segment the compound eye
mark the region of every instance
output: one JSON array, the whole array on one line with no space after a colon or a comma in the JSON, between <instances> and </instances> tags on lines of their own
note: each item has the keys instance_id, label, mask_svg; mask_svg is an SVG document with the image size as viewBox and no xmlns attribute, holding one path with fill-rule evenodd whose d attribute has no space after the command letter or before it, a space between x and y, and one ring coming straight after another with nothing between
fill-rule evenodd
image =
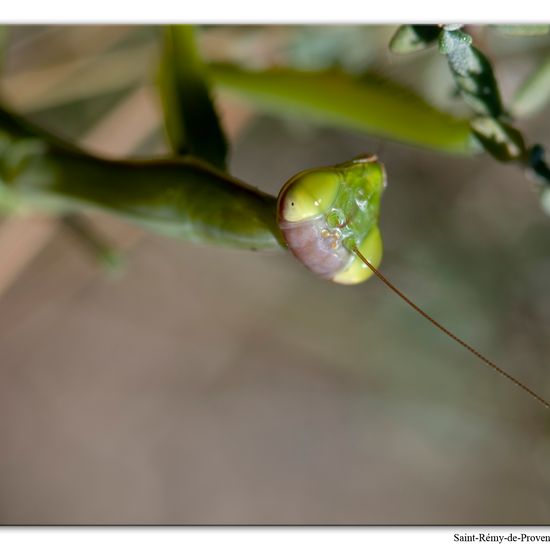
<instances>
[{"instance_id":1,"label":"compound eye","mask_svg":"<svg viewBox=\"0 0 550 550\"><path fill-rule=\"evenodd\" d=\"M335 200L341 184L341 178L338 172L323 170L321 171L309 172L291 179L283 188L279 196L279 215L282 220L289 222L298 222L316 217L328 211Z\"/></svg>"}]
</instances>

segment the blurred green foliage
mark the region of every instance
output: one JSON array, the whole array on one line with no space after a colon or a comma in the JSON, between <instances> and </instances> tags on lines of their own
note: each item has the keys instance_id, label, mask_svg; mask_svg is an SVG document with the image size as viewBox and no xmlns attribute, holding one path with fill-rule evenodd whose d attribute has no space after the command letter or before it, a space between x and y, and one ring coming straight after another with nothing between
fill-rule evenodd
<instances>
[{"instance_id":1,"label":"blurred green foliage","mask_svg":"<svg viewBox=\"0 0 550 550\"><path fill-rule=\"evenodd\" d=\"M521 131L511 125L511 118L503 105L497 80L489 59L474 45L472 36L463 30L461 25L445 25L438 29L439 50L446 58L458 90L465 101L476 114L471 121L472 131L488 153L501 162L517 161L533 173L541 184L540 191L542 195L550 184L550 169L545 163L544 156L530 154ZM544 65L528 79L516 97L519 102L519 111L537 110L544 101L547 85ZM411 26L402 26L397 31L389 46L401 53L415 50L418 44L425 47L434 41L435 26L420 27L423 31L423 38L419 38L418 32ZM548 26L533 27L511 26L502 30L511 34L526 36L535 36L548 33Z\"/></svg>"},{"instance_id":2,"label":"blurred green foliage","mask_svg":"<svg viewBox=\"0 0 550 550\"><path fill-rule=\"evenodd\" d=\"M209 69L213 81L222 86L235 91L271 112L280 112L366 132L373 135L436 150L460 154L472 153L475 148L467 121L443 112L431 106L415 93L385 77L371 73L355 76L336 69L317 71L304 71L288 68L279 68L257 71L250 71L234 65L224 64L212 64Z\"/></svg>"},{"instance_id":3,"label":"blurred green foliage","mask_svg":"<svg viewBox=\"0 0 550 550\"><path fill-rule=\"evenodd\" d=\"M432 56L432 51L421 51L437 44L447 61L457 89L473 112L465 117L431 106L413 87L395 77L399 72L369 61L367 70L347 70L344 53L347 48L360 51L361 40L369 34L361 27L331 29L324 41L322 28L303 28L294 39L285 38L283 51L288 62L255 69L231 61L202 60L196 39L209 32L208 27L197 31L188 25L167 27L162 33L142 33L135 39L116 42L107 52L113 60L124 59L124 48L141 47L141 40L154 40L158 47L158 94L162 101L164 123L172 150L176 156L185 156L179 184L159 163L148 164L147 172L157 185L158 196L151 198L151 209L157 208L160 220L169 202L158 198L175 192L175 185L185 187L186 205L195 212L191 226L187 215L182 218L182 230L172 232L189 238L207 232L214 241L219 236L219 243L240 242L244 235L255 234L258 219L266 221L262 194L224 174L227 167L227 141L218 117L211 88L231 91L261 109L295 119L309 119L325 126L337 126L439 152L472 155L484 149L500 161L516 161L530 168L545 185L547 172L543 154L530 154L533 148L511 121L502 101L496 77L488 57L475 46L472 36L460 25L405 25L397 29L386 47L397 54L413 52L413 56ZM196 178L185 171L185 161L194 166L204 166L207 179L212 177L218 182L210 188L210 202L243 201L243 214L239 223L225 224L221 231L222 217L214 216L202 201L202 190ZM137 221L141 215L133 197L118 198L114 207L108 195L116 193L116 180L123 172L109 163L101 165L107 171L112 166L112 174L105 173L95 185L106 189L94 191L94 204L122 214L130 212ZM517 95L516 111L540 108L548 81L544 67L528 80ZM80 98L57 87L48 98L48 106L34 111L33 120L40 121L56 120L59 110L82 107ZM45 158L60 167L41 180L37 170L32 180L37 189L63 189L71 200L70 183L54 181L64 175L63 162L68 166L75 160L59 155L55 149L46 149ZM114 80L106 73L102 93L95 95L89 120L112 103L123 100L132 90L124 81ZM256 242L245 240L250 246L262 248L266 242L279 240L273 220L265 226L270 237L260 236ZM310 59L326 60L317 69L301 67L294 62L309 51ZM30 193L32 186L12 178L9 182L11 192L19 190ZM518 29L503 29L521 35L542 34L546 29ZM57 139L36 129L34 136L48 146ZM245 204L254 194L259 209L254 216ZM17 139L8 125L3 128L10 140ZM89 155L89 166L99 166L98 160ZM84 162L87 153L79 152L79 162ZM135 73L129 72L127 78L136 79ZM71 132L83 132L83 127L75 128Z\"/></svg>"},{"instance_id":4,"label":"blurred green foliage","mask_svg":"<svg viewBox=\"0 0 550 550\"><path fill-rule=\"evenodd\" d=\"M174 152L178 154L191 154L203 159L220 168L225 168L227 151L227 143L208 90L207 77L207 69L203 64L195 45L194 30L191 26L169 26L165 31L163 50L160 63L159 79L160 95L163 102L164 123Z\"/></svg>"}]
</instances>

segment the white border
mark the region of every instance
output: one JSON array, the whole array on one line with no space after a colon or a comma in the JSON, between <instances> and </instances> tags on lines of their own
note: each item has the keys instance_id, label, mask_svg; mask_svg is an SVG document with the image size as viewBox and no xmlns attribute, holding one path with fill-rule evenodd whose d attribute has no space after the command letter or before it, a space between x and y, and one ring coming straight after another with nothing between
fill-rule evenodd
<instances>
[{"instance_id":1,"label":"white border","mask_svg":"<svg viewBox=\"0 0 550 550\"><path fill-rule=\"evenodd\" d=\"M100 0L77 2L73 0L22 0L15 2L4 0L0 12L0 22L7 23L165 23L169 22L216 23L387 23L457 22L486 23L492 22L525 23L550 22L550 3L543 0L523 0L519 2L485 2L478 0L461 0L452 2L428 0L340 0L329 2L306 0L279 0L272 2L253 0L154 0L149 2Z\"/></svg>"},{"instance_id":2,"label":"white border","mask_svg":"<svg viewBox=\"0 0 550 550\"><path fill-rule=\"evenodd\" d=\"M550 527L458 527L378 527L306 528L298 527L276 528L270 527L240 528L211 528L197 527L179 528L175 527L159 528L0 528L0 546L7 549L74 550L96 550L100 548L130 548L134 550L157 548L164 550L193 550L197 549L234 550L283 550L297 549L334 550L340 548L347 550L360 550L386 548L421 548L425 550L437 550L479 547L490 548L547 548L549 543L520 541L522 534L550 536ZM486 542L457 542L456 536L467 535L501 536L505 538L515 535L519 539L515 542L507 540Z\"/></svg>"},{"instance_id":3,"label":"white border","mask_svg":"<svg viewBox=\"0 0 550 550\"><path fill-rule=\"evenodd\" d=\"M420 2L416 0L383 0L376 2L365 0L339 0L332 2L281 0L274 2L260 2L252 0L199 1L185 0L155 0L151 2L100 0L77 2L73 0L45 0L11 2L4 0L0 13L0 23L11 24L39 23L43 24L110 23L162 24L175 22L240 24L307 23L323 24L468 22L473 23L531 23L550 22L550 3L539 0L524 0L515 3L489 2L474 0ZM314 548L318 550L382 548L391 547L439 549L479 546L475 543L456 543L454 533L508 533L550 534L550 528L524 527L444 527L428 528L424 527L308 528L6 528L0 528L0 547L48 550L115 548L149 549L158 547L167 550L215 548L247 550L278 550L290 548ZM518 546L513 543L498 545L482 543L486 547ZM518 545L539 547L548 543Z\"/></svg>"}]
</instances>

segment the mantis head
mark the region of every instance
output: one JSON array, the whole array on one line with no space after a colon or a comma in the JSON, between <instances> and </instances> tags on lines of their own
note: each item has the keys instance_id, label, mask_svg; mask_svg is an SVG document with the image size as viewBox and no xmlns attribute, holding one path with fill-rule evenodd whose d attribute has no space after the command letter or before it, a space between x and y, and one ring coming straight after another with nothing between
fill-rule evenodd
<instances>
[{"instance_id":1,"label":"mantis head","mask_svg":"<svg viewBox=\"0 0 550 550\"><path fill-rule=\"evenodd\" d=\"M331 167L312 169L297 174L284 185L278 197L278 222L289 249L306 267L321 277L343 284L357 284L369 278L374 273L353 251L357 250L377 268L382 260L382 242L378 224L381 197L386 184L386 177L383 165L372 155L365 155L348 162Z\"/></svg>"}]
</instances>

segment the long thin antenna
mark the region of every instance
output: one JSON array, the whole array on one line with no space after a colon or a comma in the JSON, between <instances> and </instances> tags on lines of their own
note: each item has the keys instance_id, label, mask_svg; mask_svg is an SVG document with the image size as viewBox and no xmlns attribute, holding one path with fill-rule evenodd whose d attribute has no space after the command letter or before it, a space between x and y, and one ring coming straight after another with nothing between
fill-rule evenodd
<instances>
[{"instance_id":1,"label":"long thin antenna","mask_svg":"<svg viewBox=\"0 0 550 550\"><path fill-rule=\"evenodd\" d=\"M352 250L364 263L368 267L372 270L375 275L389 288L421 315L433 324L437 328L443 332L477 357L483 362L526 392L546 408L550 408L550 403L536 393L523 383L499 367L475 349L442 325L424 311L391 283L378 269L374 267L355 246Z\"/></svg>"}]
</instances>

